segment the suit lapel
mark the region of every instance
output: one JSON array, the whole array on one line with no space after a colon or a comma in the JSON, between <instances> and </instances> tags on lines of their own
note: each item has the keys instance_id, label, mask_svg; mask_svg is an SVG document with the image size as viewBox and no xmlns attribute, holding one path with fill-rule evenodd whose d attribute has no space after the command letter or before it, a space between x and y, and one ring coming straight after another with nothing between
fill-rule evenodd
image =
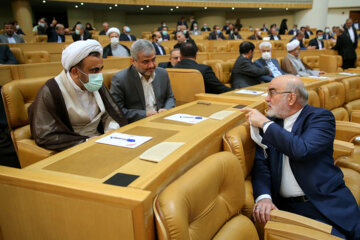
<instances>
[{"instance_id":1,"label":"suit lapel","mask_svg":"<svg viewBox=\"0 0 360 240\"><path fill-rule=\"evenodd\" d=\"M160 86L159 75L157 70L155 70L155 77L153 82L152 83L154 93L157 106L157 107L159 110L161 106L159 102L160 94Z\"/></svg>"},{"instance_id":2,"label":"suit lapel","mask_svg":"<svg viewBox=\"0 0 360 240\"><path fill-rule=\"evenodd\" d=\"M130 69L130 71L134 80L134 83L136 88L142 104L145 110L145 100L144 91L142 85L141 80L137 71L134 66L131 66Z\"/></svg>"}]
</instances>

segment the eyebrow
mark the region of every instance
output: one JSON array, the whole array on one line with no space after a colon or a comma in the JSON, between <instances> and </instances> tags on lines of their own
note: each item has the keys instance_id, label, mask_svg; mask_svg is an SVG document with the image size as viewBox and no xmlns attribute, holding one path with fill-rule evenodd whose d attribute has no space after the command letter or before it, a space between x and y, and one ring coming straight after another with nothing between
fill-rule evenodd
<instances>
[{"instance_id":1,"label":"eyebrow","mask_svg":"<svg viewBox=\"0 0 360 240\"><path fill-rule=\"evenodd\" d=\"M98 71L104 68L103 64L100 68L98 67L91 68L89 71Z\"/></svg>"},{"instance_id":2,"label":"eyebrow","mask_svg":"<svg viewBox=\"0 0 360 240\"><path fill-rule=\"evenodd\" d=\"M270 91L275 90L276 92L276 89L275 88L271 88L267 90Z\"/></svg>"}]
</instances>

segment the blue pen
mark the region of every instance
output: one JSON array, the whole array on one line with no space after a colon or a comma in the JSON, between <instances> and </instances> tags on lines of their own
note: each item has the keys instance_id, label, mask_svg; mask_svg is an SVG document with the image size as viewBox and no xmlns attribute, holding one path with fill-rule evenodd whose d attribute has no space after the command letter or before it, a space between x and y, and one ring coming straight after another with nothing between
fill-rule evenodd
<instances>
[{"instance_id":1,"label":"blue pen","mask_svg":"<svg viewBox=\"0 0 360 240\"><path fill-rule=\"evenodd\" d=\"M202 117L198 117L197 115L197 117L187 116L180 116L180 118L191 118L198 119L202 119Z\"/></svg>"},{"instance_id":2,"label":"blue pen","mask_svg":"<svg viewBox=\"0 0 360 240\"><path fill-rule=\"evenodd\" d=\"M130 142L135 142L135 139L125 138L123 138L111 136L111 137L109 138L114 139L122 140Z\"/></svg>"}]
</instances>

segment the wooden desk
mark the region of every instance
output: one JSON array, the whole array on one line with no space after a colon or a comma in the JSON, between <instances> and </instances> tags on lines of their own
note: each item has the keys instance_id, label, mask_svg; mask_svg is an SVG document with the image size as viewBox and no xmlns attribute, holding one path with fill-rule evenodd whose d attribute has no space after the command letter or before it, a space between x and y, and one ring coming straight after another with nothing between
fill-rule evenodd
<instances>
[{"instance_id":1,"label":"wooden desk","mask_svg":"<svg viewBox=\"0 0 360 240\"><path fill-rule=\"evenodd\" d=\"M225 131L244 120L244 113L233 107L241 103L235 103L208 101L204 104L195 101L128 125L115 131L119 132L154 137L150 141L134 149L130 149L95 143L96 138L67 150L20 170L10 171L0 169L0 194L7 194L0 201L0 224L2 232L5 238L15 231L18 240L30 235L33 230L37 232L32 239L46 239L54 233L67 239L99 239L99 233L104 234L105 239L155 239L152 207L151 203L155 195L171 182L204 158L222 149L222 136ZM139 155L147 149L163 141L184 142L185 144L158 163L140 160ZM187 113L206 117L221 110L234 110L233 114L220 121L209 119L195 125L170 121L162 118L177 113ZM136 175L140 176L126 187L108 185L102 183L117 173ZM263 102L242 102L258 109L263 111L264 106ZM48 229L44 229L41 224L55 221L62 224L47 224ZM17 232L16 225L27 226ZM67 224L66 219L70 214L72 218L68 221L70 226L62 226ZM11 191L7 188L10 182L13 187ZM24 216L25 222L20 218L10 216ZM18 178L24 179L19 184ZM71 215L71 209L75 215ZM92 222L93 217L97 219Z\"/></svg>"},{"instance_id":2,"label":"wooden desk","mask_svg":"<svg viewBox=\"0 0 360 240\"><path fill-rule=\"evenodd\" d=\"M340 74L338 73L328 73L320 75L322 76L329 77L329 79L330 77L329 82L334 81L342 81L340 80L348 78L353 77L355 76L353 76ZM358 74L359 76L360 74L360 73Z\"/></svg>"}]
</instances>

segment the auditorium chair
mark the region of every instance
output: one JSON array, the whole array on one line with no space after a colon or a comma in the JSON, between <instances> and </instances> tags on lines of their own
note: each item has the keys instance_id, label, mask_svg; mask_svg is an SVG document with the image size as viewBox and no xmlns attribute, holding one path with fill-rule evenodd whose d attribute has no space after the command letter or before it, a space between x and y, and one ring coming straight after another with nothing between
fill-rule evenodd
<instances>
[{"instance_id":1,"label":"auditorium chair","mask_svg":"<svg viewBox=\"0 0 360 240\"><path fill-rule=\"evenodd\" d=\"M313 70L317 70L321 69L319 67L319 58L320 60L319 56L304 56L303 58L302 56L302 61L306 64L310 66Z\"/></svg>"},{"instance_id":2,"label":"auditorium chair","mask_svg":"<svg viewBox=\"0 0 360 240\"><path fill-rule=\"evenodd\" d=\"M19 64L24 64L25 62L25 58L23 53L21 49L22 48L15 47L11 47L10 49L12 53L13 53L17 60Z\"/></svg>"},{"instance_id":3,"label":"auditorium chair","mask_svg":"<svg viewBox=\"0 0 360 240\"><path fill-rule=\"evenodd\" d=\"M272 45L272 50L284 50L286 49L284 41L280 40L276 40L278 41L271 41Z\"/></svg>"},{"instance_id":4,"label":"auditorium chair","mask_svg":"<svg viewBox=\"0 0 360 240\"><path fill-rule=\"evenodd\" d=\"M203 77L201 73L197 70L193 69L185 69L167 68L167 73L168 71L171 86L174 96L176 100L176 104L177 106L196 100L195 94L200 93L205 93L205 89Z\"/></svg>"},{"instance_id":5,"label":"auditorium chair","mask_svg":"<svg viewBox=\"0 0 360 240\"><path fill-rule=\"evenodd\" d=\"M220 71L222 71L218 68L216 66L217 63L221 63L224 61L220 59L211 59L209 60L205 60L201 63L209 66L210 66L218 79L221 81L220 78L221 78L220 73L221 75Z\"/></svg>"},{"instance_id":6,"label":"auditorium chair","mask_svg":"<svg viewBox=\"0 0 360 240\"><path fill-rule=\"evenodd\" d=\"M232 70L234 63L233 63L229 61L225 62L222 62L216 63L214 67L218 73L219 75L218 79L227 86L230 87L231 87L230 81L231 77Z\"/></svg>"},{"instance_id":7,"label":"auditorium chair","mask_svg":"<svg viewBox=\"0 0 360 240\"><path fill-rule=\"evenodd\" d=\"M157 236L159 240L171 239L175 240L192 239L245 239L243 240L260 239L253 223L248 217L241 214L241 210L245 201L244 179L239 161L232 153L226 152L219 152L208 157L189 170L169 185L154 198L153 208L156 222ZM326 224L294 214L274 209L271 213L271 220L265 226L265 235L266 239L294 239L294 233L298 234L299 238L306 239L313 239L305 236L317 236L317 239L335 239L330 234L332 227ZM282 225L281 231L277 228L273 228L274 224L277 226Z\"/></svg>"},{"instance_id":8,"label":"auditorium chair","mask_svg":"<svg viewBox=\"0 0 360 240\"><path fill-rule=\"evenodd\" d=\"M304 37L303 41L303 45L304 43L305 47L308 47L309 43L312 38L308 39L305 39Z\"/></svg>"},{"instance_id":9,"label":"auditorium chair","mask_svg":"<svg viewBox=\"0 0 360 240\"><path fill-rule=\"evenodd\" d=\"M344 84L345 90L345 105L344 105L349 114L349 120L353 122L360 123L360 77L358 77L360 76L343 79L342 82Z\"/></svg>"},{"instance_id":10,"label":"auditorium chair","mask_svg":"<svg viewBox=\"0 0 360 240\"><path fill-rule=\"evenodd\" d=\"M320 55L319 58L319 68L323 71L327 72L328 73L340 72L343 71L342 66L342 57L339 55Z\"/></svg>"},{"instance_id":11,"label":"auditorium chair","mask_svg":"<svg viewBox=\"0 0 360 240\"><path fill-rule=\"evenodd\" d=\"M39 43L47 43L48 40L48 36L46 35L36 35L36 42Z\"/></svg>"},{"instance_id":12,"label":"auditorium chair","mask_svg":"<svg viewBox=\"0 0 360 240\"><path fill-rule=\"evenodd\" d=\"M284 58L285 57L277 57L276 59L278 62L280 66L280 68L283 66L281 65Z\"/></svg>"},{"instance_id":13,"label":"auditorium chair","mask_svg":"<svg viewBox=\"0 0 360 240\"><path fill-rule=\"evenodd\" d=\"M102 72L103 76L103 84L108 88L106 89L110 90L112 77L118 72L121 70L118 69L108 69L110 70L105 70Z\"/></svg>"},{"instance_id":14,"label":"auditorium chair","mask_svg":"<svg viewBox=\"0 0 360 240\"><path fill-rule=\"evenodd\" d=\"M11 137L21 166L22 168L36 162L55 154L55 151L45 149L38 146L32 138L30 128L27 109L34 100L38 91L49 78L38 78L34 79L14 80L4 85L1 90L6 114L9 128L11 133Z\"/></svg>"},{"instance_id":15,"label":"auditorium chair","mask_svg":"<svg viewBox=\"0 0 360 240\"><path fill-rule=\"evenodd\" d=\"M49 52L45 51L24 51L25 64L34 63L43 63L50 62L50 56Z\"/></svg>"}]
</instances>

